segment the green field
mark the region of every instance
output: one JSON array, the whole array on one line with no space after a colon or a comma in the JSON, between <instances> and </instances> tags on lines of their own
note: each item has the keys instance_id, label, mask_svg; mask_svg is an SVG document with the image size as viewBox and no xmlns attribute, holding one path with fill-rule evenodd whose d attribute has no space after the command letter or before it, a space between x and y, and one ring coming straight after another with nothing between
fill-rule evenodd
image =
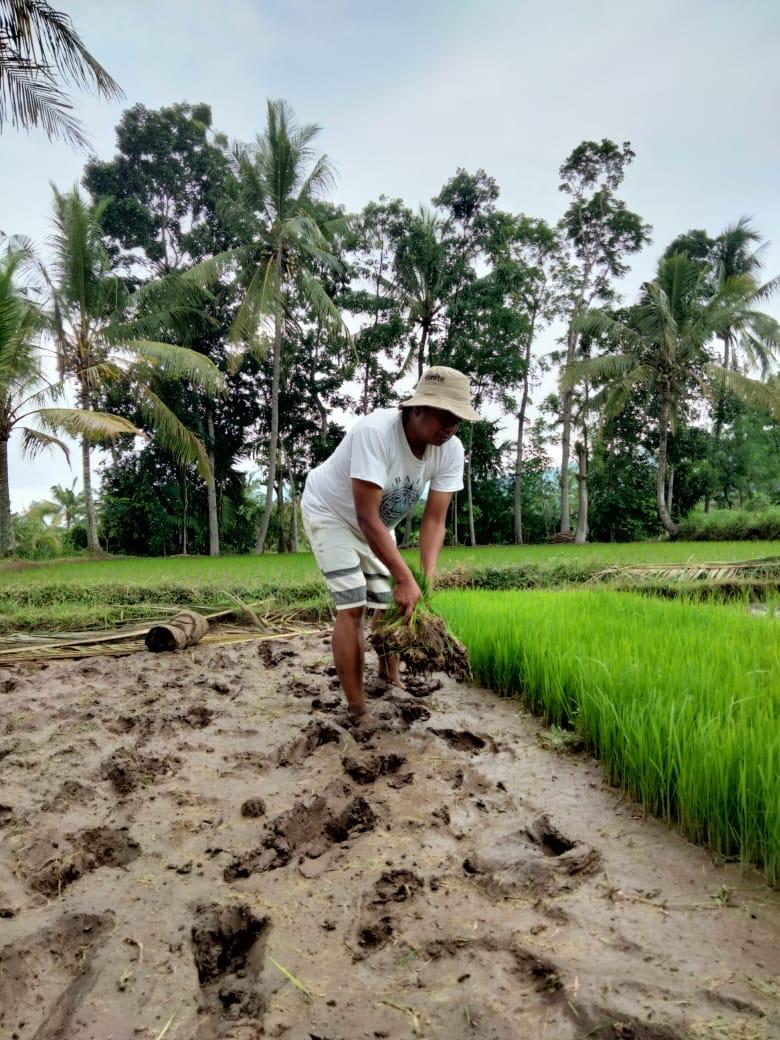
<instances>
[{"instance_id":1,"label":"green field","mask_svg":"<svg viewBox=\"0 0 780 1040\"><path fill-rule=\"evenodd\" d=\"M201 557L80 559L37 564L0 563L0 632L27 631L75 631L108 628L116 624L153 616L155 611L174 606L188 606L208 611L235 606L235 597L246 603L264 602L268 608L284 610L294 605L327 616L330 606L313 556L309 553L211 558ZM645 543L506 547L444 548L439 569L486 587L554 587L570 582L581 582L608 566L674 564L705 561L734 561L780 555L780 542L736 542L708 543L657 542ZM409 562L417 560L417 551L404 551Z\"/></svg>"},{"instance_id":2,"label":"green field","mask_svg":"<svg viewBox=\"0 0 780 1040\"><path fill-rule=\"evenodd\" d=\"M145 583L178 581L195 584L220 581L227 584L257 581L291 584L316 578L318 571L311 553L210 558L201 556L158 558L113 557L97 560L87 558L34 564L0 563L0 584L39 583ZM564 564L581 564L589 568L613 565L679 563L690 561L732 561L780 555L780 542L664 542L537 546L503 546L443 548L439 569L444 570L459 566L479 568L525 565L548 568ZM403 554L413 560L417 554L412 549Z\"/></svg>"},{"instance_id":3,"label":"green field","mask_svg":"<svg viewBox=\"0 0 780 1040\"><path fill-rule=\"evenodd\" d=\"M656 815L679 824L687 835L724 855L763 865L771 882L780 879L780 638L774 618L752 617L718 606L665 601L605 589L519 592L450 591L437 593L433 603L468 647L476 677L498 693L521 696L532 710L558 726L574 728L601 760L609 780L618 783Z\"/></svg>"}]
</instances>

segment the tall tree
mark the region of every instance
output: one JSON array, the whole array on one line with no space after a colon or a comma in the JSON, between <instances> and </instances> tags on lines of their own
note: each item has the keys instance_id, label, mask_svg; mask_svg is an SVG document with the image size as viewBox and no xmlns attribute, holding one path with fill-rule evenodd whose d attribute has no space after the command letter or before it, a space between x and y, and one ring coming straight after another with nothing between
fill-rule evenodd
<instances>
[{"instance_id":1,"label":"tall tree","mask_svg":"<svg viewBox=\"0 0 780 1040\"><path fill-rule=\"evenodd\" d=\"M52 293L50 327L55 339L60 376L75 380L80 409L92 412L97 387L123 378L158 441L177 459L196 461L204 472L209 472L209 461L202 443L168 408L154 389L161 378L188 379L216 394L222 390L224 378L211 361L199 353L151 337L172 328L172 313L180 304L171 302L171 293L184 291L183 285L169 280L168 285L152 284L129 294L123 280L112 272L110 260L102 241L101 218L108 203L87 204L76 188L66 195L54 189L53 226L53 261L48 278ZM92 485L90 439L82 437L82 477L87 516L88 550L99 551L97 522Z\"/></svg>"},{"instance_id":2,"label":"tall tree","mask_svg":"<svg viewBox=\"0 0 780 1040\"><path fill-rule=\"evenodd\" d=\"M30 257L26 250L13 248L7 251L0 263L0 555L13 550L13 531L11 523L8 456L9 440L16 429L23 437L23 452L31 457L42 450L57 447L69 458L67 444L55 435L62 432L82 436L85 440L138 432L132 424L118 417L60 406L56 402L60 387L51 385L44 379L40 341L46 318L37 305L14 282L20 268Z\"/></svg>"},{"instance_id":3,"label":"tall tree","mask_svg":"<svg viewBox=\"0 0 780 1040\"><path fill-rule=\"evenodd\" d=\"M224 139L212 132L212 115L209 105L178 104L152 111L139 104L125 111L117 127L117 154L109 161L92 160L86 165L83 181L95 200L109 198L101 221L110 257L129 280L164 278L233 245L217 212L228 170ZM235 461L216 449L217 442L228 439L227 431L219 426L222 415L230 425L230 399L218 408L210 395L190 386L185 393L168 390L160 395L181 421L197 433L205 445L211 467L203 474L206 481L210 555L219 555L219 486L229 478L222 468L215 469L215 463L231 467ZM228 368L223 347L232 314L225 318L235 288L226 279L201 298L204 319L199 328L187 329L187 345L210 357L225 373ZM188 508L192 496L182 493L182 508Z\"/></svg>"},{"instance_id":4,"label":"tall tree","mask_svg":"<svg viewBox=\"0 0 780 1040\"><path fill-rule=\"evenodd\" d=\"M565 365L571 366L576 358L580 329L578 317L598 302L605 303L614 298L614 281L628 271L626 258L640 249L649 239L650 228L615 195L635 154L627 141L620 146L604 138L601 142L585 141L575 149L560 168L560 190L571 196L571 202L560 223L561 233L567 240L576 269L568 309ZM569 476L573 399L573 389L563 389L561 396L561 534L570 534Z\"/></svg>"},{"instance_id":5,"label":"tall tree","mask_svg":"<svg viewBox=\"0 0 780 1040\"><path fill-rule=\"evenodd\" d=\"M338 266L330 238L334 228L324 221L316 203L332 188L333 166L325 155L315 158L312 145L321 128L315 125L297 125L291 107L283 100L268 101L266 129L253 145L236 148L235 161L237 181L235 196L223 208L242 244L242 273L245 289L233 326L233 338L246 344L252 352L271 355L271 420L267 454L267 488L263 513L257 535L256 552L263 552L273 503L279 443L279 397L284 327L294 292L309 303L324 327L339 335L345 331L340 313L315 272L317 265L328 267Z\"/></svg>"},{"instance_id":6,"label":"tall tree","mask_svg":"<svg viewBox=\"0 0 780 1040\"><path fill-rule=\"evenodd\" d=\"M510 303L526 321L520 342L520 358L522 362L522 384L516 416L518 424L514 460L514 508L513 537L515 544L523 544L523 475L526 427L531 388L534 377L534 349L538 336L559 314L563 305L567 270L563 247L558 231L542 220L522 215L498 222L491 237L496 273L507 282Z\"/></svg>"},{"instance_id":7,"label":"tall tree","mask_svg":"<svg viewBox=\"0 0 780 1040\"><path fill-rule=\"evenodd\" d=\"M780 394L776 388L713 363L707 346L726 328L739 320L739 314L750 305L755 292L755 283L747 276L732 277L708 297L702 283L708 276L701 266L683 255L675 255L660 262L656 279L644 286L639 303L629 313L627 320L617 320L605 312L585 314L578 321L579 330L603 338L623 351L574 363L563 373L562 386L572 390L579 379L600 380L607 383L603 398L607 416L621 410L634 388L643 388L656 395L658 403L658 434L656 480L656 500L660 519L669 534L675 536L678 529L669 512L667 474L669 434L676 429L680 408L695 388L711 397L724 385L751 403L769 411L776 419L780 414Z\"/></svg>"},{"instance_id":8,"label":"tall tree","mask_svg":"<svg viewBox=\"0 0 780 1040\"><path fill-rule=\"evenodd\" d=\"M78 147L85 147L88 143L81 125L71 113L73 106L63 88L63 83L94 88L98 94L112 100L123 96L119 86L87 49L73 26L69 16L52 8L45 0L0 0L0 132L8 119L14 127L29 128L41 125L49 138L61 138Z\"/></svg>"}]
</instances>

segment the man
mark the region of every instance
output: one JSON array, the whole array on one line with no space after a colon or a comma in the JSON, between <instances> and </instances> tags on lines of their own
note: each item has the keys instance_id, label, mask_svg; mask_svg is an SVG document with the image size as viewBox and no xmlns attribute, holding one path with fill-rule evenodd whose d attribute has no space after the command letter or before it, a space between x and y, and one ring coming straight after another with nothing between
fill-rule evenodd
<instances>
[{"instance_id":1,"label":"man","mask_svg":"<svg viewBox=\"0 0 780 1040\"><path fill-rule=\"evenodd\" d=\"M335 602L337 613L332 639L333 657L351 715L359 727L369 729L376 723L366 705L363 681L363 620L367 606L382 611L394 600L409 618L422 592L396 546L394 528L413 509L428 481L430 485L420 531L420 557L422 572L432 578L444 540L446 514L453 493L463 487L464 448L455 434L461 420L475 421L480 418L470 403L468 378L451 367L430 367L422 376L412 397L402 402L399 409L380 409L358 420L332 455L309 475L301 502L305 531ZM379 677L387 683L402 686L397 655L379 659Z\"/></svg>"}]
</instances>

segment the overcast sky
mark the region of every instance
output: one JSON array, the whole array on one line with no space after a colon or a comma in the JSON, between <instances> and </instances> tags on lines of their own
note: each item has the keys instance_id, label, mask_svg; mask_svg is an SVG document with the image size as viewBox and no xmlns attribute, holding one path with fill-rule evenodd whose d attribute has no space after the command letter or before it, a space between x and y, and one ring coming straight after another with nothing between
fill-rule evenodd
<instances>
[{"instance_id":1,"label":"overcast sky","mask_svg":"<svg viewBox=\"0 0 780 1040\"><path fill-rule=\"evenodd\" d=\"M458 167L485 169L501 185L501 207L556 221L566 200L557 190L559 164L581 140L606 138L631 142L637 156L619 193L653 228L653 242L635 261L623 289L628 300L652 273L659 254L675 235L695 226L716 233L746 213L767 239L766 274L780 274L780 136L777 131L780 72L780 2L771 0L654 0L653 4L617 0L425 0L133 0L51 0L54 7L67 11L88 48L122 86L127 99L113 104L75 93L76 109L100 158L114 155L114 128L124 108L139 101L152 108L181 101L210 103L216 129L248 141L263 127L267 97L286 97L301 121L321 124L320 149L334 160L340 178L333 198L354 210L382 194L402 197L411 207L430 200ZM46 242L52 180L63 190L80 180L85 157L35 131L21 134L6 125L0 138L0 230ZM46 495L52 482L69 483L74 477L58 457L21 462L17 445L12 452L11 493L14 510Z\"/></svg>"}]
</instances>

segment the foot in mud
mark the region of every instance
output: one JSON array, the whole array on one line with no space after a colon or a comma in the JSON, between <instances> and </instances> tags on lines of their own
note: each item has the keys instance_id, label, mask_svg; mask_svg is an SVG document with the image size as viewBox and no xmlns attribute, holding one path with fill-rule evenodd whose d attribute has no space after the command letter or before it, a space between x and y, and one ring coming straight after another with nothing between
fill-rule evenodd
<instances>
[{"instance_id":1,"label":"foot in mud","mask_svg":"<svg viewBox=\"0 0 780 1040\"><path fill-rule=\"evenodd\" d=\"M348 724L352 732L356 739L364 739L374 734L380 725L379 721L371 712L366 709L362 711L356 711L348 707L347 718Z\"/></svg>"}]
</instances>

